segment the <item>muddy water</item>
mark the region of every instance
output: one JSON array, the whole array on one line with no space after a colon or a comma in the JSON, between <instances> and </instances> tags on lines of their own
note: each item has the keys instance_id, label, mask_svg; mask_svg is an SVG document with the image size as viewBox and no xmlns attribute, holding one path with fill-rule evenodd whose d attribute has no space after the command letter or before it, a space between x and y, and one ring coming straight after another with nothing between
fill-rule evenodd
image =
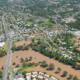
<instances>
[{"instance_id":1,"label":"muddy water","mask_svg":"<svg viewBox=\"0 0 80 80\"><path fill-rule=\"evenodd\" d=\"M28 41L22 40L24 41L20 41L14 44L16 47L19 46L23 46L25 43L25 45L29 45L31 42L31 40L26 40Z\"/></svg>"},{"instance_id":2,"label":"muddy water","mask_svg":"<svg viewBox=\"0 0 80 80\"><path fill-rule=\"evenodd\" d=\"M12 59L11 63L12 61L11 65L12 68L14 68L16 67L12 65L13 62L16 62L16 64L20 64L21 65L20 61L21 57L26 58L27 57L28 59L31 55L33 58L31 62L39 62L44 60L48 63L47 64L53 63L55 66L55 70L53 71L47 71L48 73L52 75L53 73L53 75L61 80L68 80L66 79L69 75L70 74L75 75L73 76L77 75L80 80L80 71L79 70L75 70L72 68L70 67L72 66L66 65L65 65L53 59L49 59L49 58L43 55L38 52L33 51L33 50L30 49L26 51L17 51L12 54ZM68 72L68 76L65 78L61 78L60 76L62 75L63 71L67 71ZM55 72L56 72L58 67L61 67L62 71L61 72L59 76L59 74L55 74ZM34 69L32 70L38 70L38 71L42 68L38 67L38 69L32 68L30 68L30 70ZM15 57L18 56L18 58ZM35 58L36 58L36 59L35 60ZM45 69L45 71L46 71L46 70Z\"/></svg>"},{"instance_id":3,"label":"muddy water","mask_svg":"<svg viewBox=\"0 0 80 80\"><path fill-rule=\"evenodd\" d=\"M0 59L0 71L3 65L4 66L5 66L6 56L2 57Z\"/></svg>"}]
</instances>

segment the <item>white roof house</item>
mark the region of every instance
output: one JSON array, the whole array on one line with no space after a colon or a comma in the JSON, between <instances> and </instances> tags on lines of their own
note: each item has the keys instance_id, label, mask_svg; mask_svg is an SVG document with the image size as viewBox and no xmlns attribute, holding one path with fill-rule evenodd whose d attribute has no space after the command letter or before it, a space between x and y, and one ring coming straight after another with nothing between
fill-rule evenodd
<instances>
[{"instance_id":1,"label":"white roof house","mask_svg":"<svg viewBox=\"0 0 80 80\"><path fill-rule=\"evenodd\" d=\"M18 79L14 78L14 80L24 80L24 78L16 78Z\"/></svg>"},{"instance_id":2,"label":"white roof house","mask_svg":"<svg viewBox=\"0 0 80 80\"><path fill-rule=\"evenodd\" d=\"M31 76L31 73L26 73L27 76Z\"/></svg>"},{"instance_id":3,"label":"white roof house","mask_svg":"<svg viewBox=\"0 0 80 80\"><path fill-rule=\"evenodd\" d=\"M24 78L17 78L19 79L15 79L18 80L24 80Z\"/></svg>"},{"instance_id":4,"label":"white roof house","mask_svg":"<svg viewBox=\"0 0 80 80\"><path fill-rule=\"evenodd\" d=\"M37 75L32 75L33 78L37 77Z\"/></svg>"},{"instance_id":5,"label":"white roof house","mask_svg":"<svg viewBox=\"0 0 80 80\"><path fill-rule=\"evenodd\" d=\"M53 80L57 79L55 77L51 76L51 79Z\"/></svg>"},{"instance_id":6,"label":"white roof house","mask_svg":"<svg viewBox=\"0 0 80 80\"><path fill-rule=\"evenodd\" d=\"M45 74L44 77L49 78L49 75Z\"/></svg>"},{"instance_id":7,"label":"white roof house","mask_svg":"<svg viewBox=\"0 0 80 80\"><path fill-rule=\"evenodd\" d=\"M31 77L30 76L26 76L26 78L27 80L31 80Z\"/></svg>"},{"instance_id":8,"label":"white roof house","mask_svg":"<svg viewBox=\"0 0 80 80\"><path fill-rule=\"evenodd\" d=\"M44 75L44 73L40 72L39 71L39 75Z\"/></svg>"},{"instance_id":9,"label":"white roof house","mask_svg":"<svg viewBox=\"0 0 80 80\"><path fill-rule=\"evenodd\" d=\"M32 72L33 75L37 75L37 72Z\"/></svg>"},{"instance_id":10,"label":"white roof house","mask_svg":"<svg viewBox=\"0 0 80 80\"><path fill-rule=\"evenodd\" d=\"M36 80L36 78L33 78L33 80Z\"/></svg>"},{"instance_id":11,"label":"white roof house","mask_svg":"<svg viewBox=\"0 0 80 80\"><path fill-rule=\"evenodd\" d=\"M38 76L39 79L43 79L43 77L42 76Z\"/></svg>"},{"instance_id":12,"label":"white roof house","mask_svg":"<svg viewBox=\"0 0 80 80\"><path fill-rule=\"evenodd\" d=\"M0 45L0 47L3 47L5 44L5 42L1 42Z\"/></svg>"}]
</instances>

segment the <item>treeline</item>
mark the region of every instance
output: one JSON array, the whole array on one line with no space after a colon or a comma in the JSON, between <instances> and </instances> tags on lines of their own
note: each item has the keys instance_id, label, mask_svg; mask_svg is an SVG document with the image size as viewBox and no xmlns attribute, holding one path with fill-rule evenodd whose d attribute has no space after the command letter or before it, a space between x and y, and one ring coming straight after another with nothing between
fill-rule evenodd
<instances>
[{"instance_id":1,"label":"treeline","mask_svg":"<svg viewBox=\"0 0 80 80\"><path fill-rule=\"evenodd\" d=\"M13 53L15 51L24 50L28 50L29 48L29 46L16 46L18 47L14 46L12 47Z\"/></svg>"},{"instance_id":2,"label":"treeline","mask_svg":"<svg viewBox=\"0 0 80 80\"><path fill-rule=\"evenodd\" d=\"M64 64L73 66L73 68L80 70L80 65L76 65L78 64L75 62L80 62L77 58L74 57L73 60L71 60L60 55L62 54L58 53L58 51L55 52L54 50L54 52L46 50L45 47L46 49L46 45L41 43L40 41L38 42L33 44L31 43L30 45L33 50L37 51L46 56L50 58L54 58L54 59L59 61L60 62L64 63Z\"/></svg>"},{"instance_id":3,"label":"treeline","mask_svg":"<svg viewBox=\"0 0 80 80\"><path fill-rule=\"evenodd\" d=\"M2 57L8 54L4 51L0 51L0 57Z\"/></svg>"}]
</instances>

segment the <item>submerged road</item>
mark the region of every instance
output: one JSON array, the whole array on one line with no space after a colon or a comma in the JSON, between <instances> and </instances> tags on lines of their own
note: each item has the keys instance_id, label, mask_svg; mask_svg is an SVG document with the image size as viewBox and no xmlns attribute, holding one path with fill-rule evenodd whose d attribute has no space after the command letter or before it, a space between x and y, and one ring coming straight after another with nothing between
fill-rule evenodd
<instances>
[{"instance_id":1,"label":"submerged road","mask_svg":"<svg viewBox=\"0 0 80 80\"><path fill-rule=\"evenodd\" d=\"M8 26L7 28L6 22L3 14L2 18L3 24L5 31L6 36L8 44L8 50L6 60L4 69L3 76L3 80L8 80L8 74L10 71L10 65L11 61L12 49L11 51L12 47L12 43L11 39L9 35Z\"/></svg>"}]
</instances>

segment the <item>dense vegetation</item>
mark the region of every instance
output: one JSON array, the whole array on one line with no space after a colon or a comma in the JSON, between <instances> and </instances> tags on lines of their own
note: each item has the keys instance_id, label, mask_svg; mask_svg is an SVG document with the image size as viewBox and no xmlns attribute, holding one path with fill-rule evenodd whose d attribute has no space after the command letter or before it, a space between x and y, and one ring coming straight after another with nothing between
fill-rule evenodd
<instances>
[{"instance_id":1,"label":"dense vegetation","mask_svg":"<svg viewBox=\"0 0 80 80\"><path fill-rule=\"evenodd\" d=\"M0 0L0 6L6 5L7 1L8 0Z\"/></svg>"},{"instance_id":2,"label":"dense vegetation","mask_svg":"<svg viewBox=\"0 0 80 80\"><path fill-rule=\"evenodd\" d=\"M70 23L67 25L71 28L79 29L80 31L80 18L79 18L75 21L77 22L71 23Z\"/></svg>"},{"instance_id":3,"label":"dense vegetation","mask_svg":"<svg viewBox=\"0 0 80 80\"><path fill-rule=\"evenodd\" d=\"M32 42L30 45L26 46L21 46L15 47L14 45L13 49L12 47L13 51L24 50L28 50L30 46L33 50L34 50L39 52L44 55L49 57L50 58L54 58L54 59L59 61L60 62L64 63L64 64L73 66L73 68L78 69L80 70L80 65L76 65L78 64L75 62L80 62L75 56L73 59L69 59L62 56L61 55L58 50L53 52L54 51L47 50L45 49L48 45L44 43L40 40L39 39L37 43L34 42L34 39L32 39L33 44ZM73 35L69 34L67 34L65 35L64 33L62 38L61 38L63 42L64 42L68 43L63 46L64 48L66 46L69 50L70 46L74 46L74 42L73 39L72 41ZM53 42L57 44L59 44L58 40L57 42L57 37L56 39L55 37ZM77 48L73 47L71 50L76 53L76 49ZM43 67L47 67L48 66L45 62L42 62L46 64L43 65ZM54 45L50 42L53 47L55 47L55 45ZM61 44L60 43L60 45L61 45Z\"/></svg>"},{"instance_id":4,"label":"dense vegetation","mask_svg":"<svg viewBox=\"0 0 80 80\"><path fill-rule=\"evenodd\" d=\"M0 51L0 57L2 57L8 54L4 51Z\"/></svg>"}]
</instances>

